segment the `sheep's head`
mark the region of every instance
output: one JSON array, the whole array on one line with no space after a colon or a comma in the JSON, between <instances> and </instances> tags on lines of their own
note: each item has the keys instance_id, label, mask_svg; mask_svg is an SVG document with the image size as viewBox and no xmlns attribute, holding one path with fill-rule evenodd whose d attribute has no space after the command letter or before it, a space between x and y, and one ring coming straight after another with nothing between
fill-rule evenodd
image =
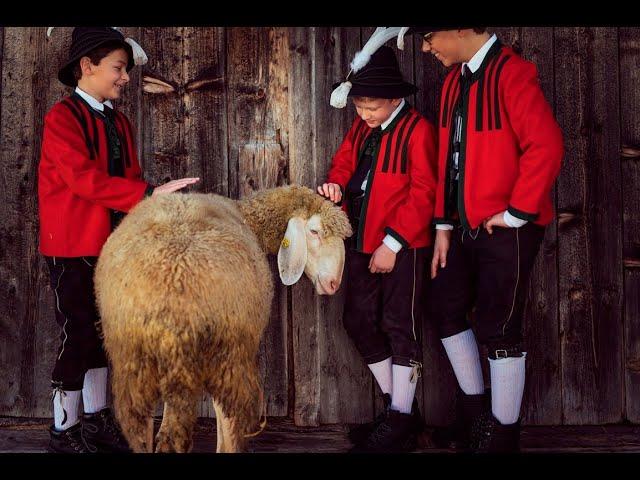
<instances>
[{"instance_id":1,"label":"sheep's head","mask_svg":"<svg viewBox=\"0 0 640 480\"><path fill-rule=\"evenodd\" d=\"M311 281L319 295L333 295L338 289L341 283L345 258L344 239L352 235L352 230L345 213L329 201L318 198L319 213L310 214L303 212L297 212L290 218L278 252L278 266L281 280L286 286L296 283L304 272Z\"/></svg>"}]
</instances>

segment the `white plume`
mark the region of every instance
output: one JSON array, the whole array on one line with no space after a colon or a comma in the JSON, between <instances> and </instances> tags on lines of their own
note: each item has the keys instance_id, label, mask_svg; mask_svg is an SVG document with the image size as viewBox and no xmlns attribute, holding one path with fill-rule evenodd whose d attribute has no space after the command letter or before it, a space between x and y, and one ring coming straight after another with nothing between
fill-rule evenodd
<instances>
[{"instance_id":1,"label":"white plume","mask_svg":"<svg viewBox=\"0 0 640 480\"><path fill-rule=\"evenodd\" d=\"M364 46L361 51L357 52L353 60L350 65L353 72L355 73L364 67L369 61L373 53L385 43L398 35L400 31L403 27L377 27L376 29Z\"/></svg>"},{"instance_id":2,"label":"white plume","mask_svg":"<svg viewBox=\"0 0 640 480\"><path fill-rule=\"evenodd\" d=\"M125 41L131 45L133 53L134 61L134 65L143 65L147 63L148 59L146 54L140 45L131 38L126 38Z\"/></svg>"},{"instance_id":3,"label":"white plume","mask_svg":"<svg viewBox=\"0 0 640 480\"><path fill-rule=\"evenodd\" d=\"M348 94L352 87L352 83L348 81L342 82L339 86L334 89L331 95L330 101L330 105L336 108L344 108L347 103Z\"/></svg>"},{"instance_id":4,"label":"white plume","mask_svg":"<svg viewBox=\"0 0 640 480\"><path fill-rule=\"evenodd\" d=\"M55 27L49 27L48 26L46 34L48 38L49 37L51 36L51 33Z\"/></svg>"},{"instance_id":5,"label":"white plume","mask_svg":"<svg viewBox=\"0 0 640 480\"><path fill-rule=\"evenodd\" d=\"M406 33L411 27L402 27L399 32L398 34L397 41L397 48L400 50L404 50L404 37Z\"/></svg>"},{"instance_id":6,"label":"white plume","mask_svg":"<svg viewBox=\"0 0 640 480\"><path fill-rule=\"evenodd\" d=\"M145 52L142 48L136 41L129 37L125 38L125 40L132 48L134 63L136 65L142 65L147 64L148 58ZM119 32L123 33L120 27L110 27Z\"/></svg>"}]
</instances>

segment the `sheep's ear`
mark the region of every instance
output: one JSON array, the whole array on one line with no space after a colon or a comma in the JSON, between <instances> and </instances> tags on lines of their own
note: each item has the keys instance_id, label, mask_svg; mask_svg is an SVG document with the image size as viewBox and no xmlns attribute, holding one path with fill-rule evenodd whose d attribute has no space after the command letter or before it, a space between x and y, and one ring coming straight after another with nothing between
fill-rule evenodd
<instances>
[{"instance_id":1,"label":"sheep's ear","mask_svg":"<svg viewBox=\"0 0 640 480\"><path fill-rule=\"evenodd\" d=\"M299 217L292 217L289 221L284 237L281 242L277 258L278 267L281 280L284 285L291 285L297 282L303 274L307 259L307 247L305 231L305 220Z\"/></svg>"}]
</instances>

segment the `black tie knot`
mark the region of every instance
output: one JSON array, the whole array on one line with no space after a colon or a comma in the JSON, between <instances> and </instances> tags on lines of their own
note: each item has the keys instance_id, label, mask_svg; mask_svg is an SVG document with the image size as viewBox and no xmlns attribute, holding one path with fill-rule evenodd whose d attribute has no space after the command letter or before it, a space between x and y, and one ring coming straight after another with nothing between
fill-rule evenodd
<instances>
[{"instance_id":1,"label":"black tie knot","mask_svg":"<svg viewBox=\"0 0 640 480\"><path fill-rule=\"evenodd\" d=\"M104 105L104 109L103 112L105 116L106 117L113 122L114 120L115 122L115 113L114 109L106 105Z\"/></svg>"}]
</instances>

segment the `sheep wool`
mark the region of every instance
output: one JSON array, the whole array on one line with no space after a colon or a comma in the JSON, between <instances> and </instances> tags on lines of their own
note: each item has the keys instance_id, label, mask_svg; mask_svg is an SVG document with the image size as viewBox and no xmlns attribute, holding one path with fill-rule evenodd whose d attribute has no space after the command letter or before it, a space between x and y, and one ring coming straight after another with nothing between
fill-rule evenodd
<instances>
[{"instance_id":1,"label":"sheep wool","mask_svg":"<svg viewBox=\"0 0 640 480\"><path fill-rule=\"evenodd\" d=\"M196 419L196 405L204 393L213 397L218 423L218 451L241 451L244 447L244 437L257 429L260 417L262 388L257 366L257 356L260 339L269 319L274 286L266 254L277 253L289 220L294 214L306 218L319 213L325 234L344 238L352 234L345 212L305 187L287 186L259 192L244 200L236 201L213 194L173 194L147 198L134 207L105 243L96 268L95 281L105 346L112 368L112 382L115 412L124 433L134 451L151 451L153 442L148 436L148 421L159 401L165 404L162 426L155 439L155 450L162 452L188 452L192 446L192 434Z\"/></svg>"}]
</instances>

